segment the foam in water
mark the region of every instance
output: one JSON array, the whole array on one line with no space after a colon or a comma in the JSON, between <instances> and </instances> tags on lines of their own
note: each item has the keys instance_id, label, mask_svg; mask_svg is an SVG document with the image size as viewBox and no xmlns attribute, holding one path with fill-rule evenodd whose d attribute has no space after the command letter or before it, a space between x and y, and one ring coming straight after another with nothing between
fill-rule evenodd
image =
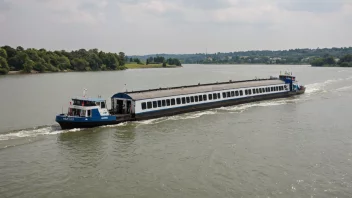
<instances>
[{"instance_id":1,"label":"foam in water","mask_svg":"<svg viewBox=\"0 0 352 198\"><path fill-rule=\"evenodd\" d=\"M101 128L112 128L122 126L127 126L128 122L122 122L124 123L114 124L116 125L111 125L101 126Z\"/></svg>"},{"instance_id":2,"label":"foam in water","mask_svg":"<svg viewBox=\"0 0 352 198\"><path fill-rule=\"evenodd\" d=\"M315 93L326 92L328 91L324 88L328 85L342 81L347 81L352 79L352 76L348 76L350 77L344 78L332 79L324 81L324 82L319 83L315 83L306 85L306 91L305 93L309 95Z\"/></svg>"},{"instance_id":3,"label":"foam in water","mask_svg":"<svg viewBox=\"0 0 352 198\"><path fill-rule=\"evenodd\" d=\"M352 89L352 85L350 86L346 86L336 89L336 91L344 91Z\"/></svg>"},{"instance_id":4,"label":"foam in water","mask_svg":"<svg viewBox=\"0 0 352 198\"><path fill-rule=\"evenodd\" d=\"M297 99L280 99L276 100L259 102L251 103L244 104L235 106L223 107L219 108L219 110L223 110L233 112L237 112L241 113L248 109L255 107L265 107L282 105L294 102L300 101L301 99L299 98Z\"/></svg>"},{"instance_id":5,"label":"foam in water","mask_svg":"<svg viewBox=\"0 0 352 198\"><path fill-rule=\"evenodd\" d=\"M182 120L193 119L198 118L205 115L212 115L218 113L214 110L210 110L208 111L196 112L184 114L177 115L173 116L165 117L154 119L147 120L143 121L139 121L136 123L144 125L157 124L163 122L173 120L171 121Z\"/></svg>"},{"instance_id":6,"label":"foam in water","mask_svg":"<svg viewBox=\"0 0 352 198\"><path fill-rule=\"evenodd\" d=\"M63 133L72 132L76 132L82 130L80 129L62 130L61 129L59 126L50 126L48 127L44 127L32 129L26 129L15 132L13 132L5 134L0 134L0 141L10 140L14 139L30 137L34 137L46 135L55 135Z\"/></svg>"}]
</instances>

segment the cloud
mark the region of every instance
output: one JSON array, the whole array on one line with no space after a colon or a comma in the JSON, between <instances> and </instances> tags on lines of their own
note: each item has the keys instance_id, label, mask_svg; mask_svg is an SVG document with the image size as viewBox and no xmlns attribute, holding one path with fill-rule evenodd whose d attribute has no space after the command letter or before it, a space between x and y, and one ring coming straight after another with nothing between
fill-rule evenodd
<instances>
[{"instance_id":1,"label":"cloud","mask_svg":"<svg viewBox=\"0 0 352 198\"><path fill-rule=\"evenodd\" d=\"M80 23L95 24L104 21L104 10L109 2L105 0L12 0L7 3L11 4L14 9L21 10L33 16L41 17L41 15L45 15L50 18L55 22L70 23Z\"/></svg>"},{"instance_id":2,"label":"cloud","mask_svg":"<svg viewBox=\"0 0 352 198\"><path fill-rule=\"evenodd\" d=\"M309 1L303 0L291 0L289 1L280 1L279 4L281 7L291 11L298 11L317 12L332 12L341 10L344 4L348 2L347 0L313 0Z\"/></svg>"},{"instance_id":3,"label":"cloud","mask_svg":"<svg viewBox=\"0 0 352 198\"><path fill-rule=\"evenodd\" d=\"M4 0L0 0L0 12L3 11L8 10L10 8L10 4L6 1Z\"/></svg>"},{"instance_id":4,"label":"cloud","mask_svg":"<svg viewBox=\"0 0 352 198\"><path fill-rule=\"evenodd\" d=\"M350 38L352 31L352 2L347 0L217 0L0 0L0 22L3 28L0 44L37 46L55 49L71 49L96 47L110 51L124 51L128 54L136 54L173 52L177 53L200 52L207 48L211 51L228 51L258 49L282 49L304 47L319 47L348 46L352 45Z\"/></svg>"}]
</instances>

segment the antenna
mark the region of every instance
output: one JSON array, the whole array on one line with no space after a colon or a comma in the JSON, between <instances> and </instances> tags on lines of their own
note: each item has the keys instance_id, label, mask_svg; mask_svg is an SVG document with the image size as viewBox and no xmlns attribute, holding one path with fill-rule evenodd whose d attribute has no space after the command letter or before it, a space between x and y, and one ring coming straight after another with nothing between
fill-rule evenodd
<instances>
[{"instance_id":1,"label":"antenna","mask_svg":"<svg viewBox=\"0 0 352 198\"><path fill-rule=\"evenodd\" d=\"M83 90L83 97L86 97L86 93L87 89L85 87Z\"/></svg>"}]
</instances>

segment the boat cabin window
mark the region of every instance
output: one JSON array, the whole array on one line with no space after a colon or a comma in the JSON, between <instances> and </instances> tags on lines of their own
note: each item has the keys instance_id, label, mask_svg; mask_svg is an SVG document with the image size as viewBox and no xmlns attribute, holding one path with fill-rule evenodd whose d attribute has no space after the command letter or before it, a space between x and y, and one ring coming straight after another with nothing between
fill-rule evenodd
<instances>
[{"instance_id":1,"label":"boat cabin window","mask_svg":"<svg viewBox=\"0 0 352 198\"><path fill-rule=\"evenodd\" d=\"M214 93L213 96L214 100L217 99L217 93Z\"/></svg>"},{"instance_id":2,"label":"boat cabin window","mask_svg":"<svg viewBox=\"0 0 352 198\"><path fill-rule=\"evenodd\" d=\"M175 105L175 99L171 99L171 105Z\"/></svg>"},{"instance_id":3,"label":"boat cabin window","mask_svg":"<svg viewBox=\"0 0 352 198\"><path fill-rule=\"evenodd\" d=\"M150 109L152 108L152 102L147 102L147 108Z\"/></svg>"},{"instance_id":4,"label":"boat cabin window","mask_svg":"<svg viewBox=\"0 0 352 198\"><path fill-rule=\"evenodd\" d=\"M212 94L208 94L209 100L212 100Z\"/></svg>"},{"instance_id":5,"label":"boat cabin window","mask_svg":"<svg viewBox=\"0 0 352 198\"><path fill-rule=\"evenodd\" d=\"M77 109L73 108L69 108L68 116L73 116L86 117L86 113L88 112L88 117L92 116L91 115L91 110L86 111L86 110Z\"/></svg>"},{"instance_id":6,"label":"boat cabin window","mask_svg":"<svg viewBox=\"0 0 352 198\"><path fill-rule=\"evenodd\" d=\"M73 105L78 106L96 106L96 103L92 101L77 100L73 100Z\"/></svg>"},{"instance_id":7,"label":"boat cabin window","mask_svg":"<svg viewBox=\"0 0 352 198\"><path fill-rule=\"evenodd\" d=\"M202 102L203 100L203 98L201 94L199 97L199 101Z\"/></svg>"},{"instance_id":8,"label":"boat cabin window","mask_svg":"<svg viewBox=\"0 0 352 198\"><path fill-rule=\"evenodd\" d=\"M203 101L207 101L207 95L203 95Z\"/></svg>"},{"instance_id":9,"label":"boat cabin window","mask_svg":"<svg viewBox=\"0 0 352 198\"><path fill-rule=\"evenodd\" d=\"M186 102L186 100L184 96L182 99L182 104L185 104Z\"/></svg>"},{"instance_id":10,"label":"boat cabin window","mask_svg":"<svg viewBox=\"0 0 352 198\"><path fill-rule=\"evenodd\" d=\"M187 97L186 98L187 103L190 103L190 99L191 98Z\"/></svg>"},{"instance_id":11,"label":"boat cabin window","mask_svg":"<svg viewBox=\"0 0 352 198\"><path fill-rule=\"evenodd\" d=\"M145 110L146 108L146 103L144 102L141 104L142 110Z\"/></svg>"},{"instance_id":12,"label":"boat cabin window","mask_svg":"<svg viewBox=\"0 0 352 198\"><path fill-rule=\"evenodd\" d=\"M226 98L226 93L224 91L222 94L223 98Z\"/></svg>"},{"instance_id":13,"label":"boat cabin window","mask_svg":"<svg viewBox=\"0 0 352 198\"><path fill-rule=\"evenodd\" d=\"M105 102L101 102L101 108L106 108Z\"/></svg>"},{"instance_id":14,"label":"boat cabin window","mask_svg":"<svg viewBox=\"0 0 352 198\"><path fill-rule=\"evenodd\" d=\"M261 88L263 93L265 93L265 89L263 88Z\"/></svg>"},{"instance_id":15,"label":"boat cabin window","mask_svg":"<svg viewBox=\"0 0 352 198\"><path fill-rule=\"evenodd\" d=\"M161 100L159 100L158 102L157 100L158 106L159 107L163 106L162 105Z\"/></svg>"},{"instance_id":16,"label":"boat cabin window","mask_svg":"<svg viewBox=\"0 0 352 198\"><path fill-rule=\"evenodd\" d=\"M157 108L158 106L157 107L157 102L155 101L153 101L153 108Z\"/></svg>"},{"instance_id":17,"label":"boat cabin window","mask_svg":"<svg viewBox=\"0 0 352 198\"><path fill-rule=\"evenodd\" d=\"M88 110L87 113L87 117L91 117L91 110Z\"/></svg>"},{"instance_id":18,"label":"boat cabin window","mask_svg":"<svg viewBox=\"0 0 352 198\"><path fill-rule=\"evenodd\" d=\"M250 89L248 91L249 95L252 95L252 93Z\"/></svg>"},{"instance_id":19,"label":"boat cabin window","mask_svg":"<svg viewBox=\"0 0 352 198\"><path fill-rule=\"evenodd\" d=\"M198 96L194 96L195 102L198 102Z\"/></svg>"},{"instance_id":20,"label":"boat cabin window","mask_svg":"<svg viewBox=\"0 0 352 198\"><path fill-rule=\"evenodd\" d=\"M244 91L240 90L240 96L243 96L243 92Z\"/></svg>"},{"instance_id":21,"label":"boat cabin window","mask_svg":"<svg viewBox=\"0 0 352 198\"><path fill-rule=\"evenodd\" d=\"M163 107L166 106L166 101L164 100L162 100L162 105Z\"/></svg>"},{"instance_id":22,"label":"boat cabin window","mask_svg":"<svg viewBox=\"0 0 352 198\"><path fill-rule=\"evenodd\" d=\"M171 104L171 103L170 99L167 99L166 102L167 106L170 106Z\"/></svg>"},{"instance_id":23,"label":"boat cabin window","mask_svg":"<svg viewBox=\"0 0 352 198\"><path fill-rule=\"evenodd\" d=\"M192 96L190 97L192 104L194 101L194 96Z\"/></svg>"},{"instance_id":24,"label":"boat cabin window","mask_svg":"<svg viewBox=\"0 0 352 198\"><path fill-rule=\"evenodd\" d=\"M274 90L274 88L272 87L270 89L272 93Z\"/></svg>"},{"instance_id":25,"label":"boat cabin window","mask_svg":"<svg viewBox=\"0 0 352 198\"><path fill-rule=\"evenodd\" d=\"M254 88L253 90L253 94L256 94L256 90Z\"/></svg>"},{"instance_id":26,"label":"boat cabin window","mask_svg":"<svg viewBox=\"0 0 352 198\"><path fill-rule=\"evenodd\" d=\"M231 91L231 97L234 97L235 95L234 91Z\"/></svg>"},{"instance_id":27,"label":"boat cabin window","mask_svg":"<svg viewBox=\"0 0 352 198\"><path fill-rule=\"evenodd\" d=\"M177 103L177 104L181 104L181 99L179 98L176 99Z\"/></svg>"}]
</instances>

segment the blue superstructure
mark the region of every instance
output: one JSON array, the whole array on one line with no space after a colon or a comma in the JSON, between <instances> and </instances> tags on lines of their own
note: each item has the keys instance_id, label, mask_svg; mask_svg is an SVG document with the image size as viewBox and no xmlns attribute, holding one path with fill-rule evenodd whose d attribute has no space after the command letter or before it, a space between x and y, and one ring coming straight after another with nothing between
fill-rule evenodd
<instances>
[{"instance_id":1,"label":"blue superstructure","mask_svg":"<svg viewBox=\"0 0 352 198\"><path fill-rule=\"evenodd\" d=\"M106 101L101 98L92 98L78 97L76 98L72 98L72 103L71 101L69 106L67 114L61 114L56 116L56 122L58 122L63 129L80 128L94 127L97 126L111 124L115 124L117 121L117 115L111 115L106 107Z\"/></svg>"}]
</instances>

